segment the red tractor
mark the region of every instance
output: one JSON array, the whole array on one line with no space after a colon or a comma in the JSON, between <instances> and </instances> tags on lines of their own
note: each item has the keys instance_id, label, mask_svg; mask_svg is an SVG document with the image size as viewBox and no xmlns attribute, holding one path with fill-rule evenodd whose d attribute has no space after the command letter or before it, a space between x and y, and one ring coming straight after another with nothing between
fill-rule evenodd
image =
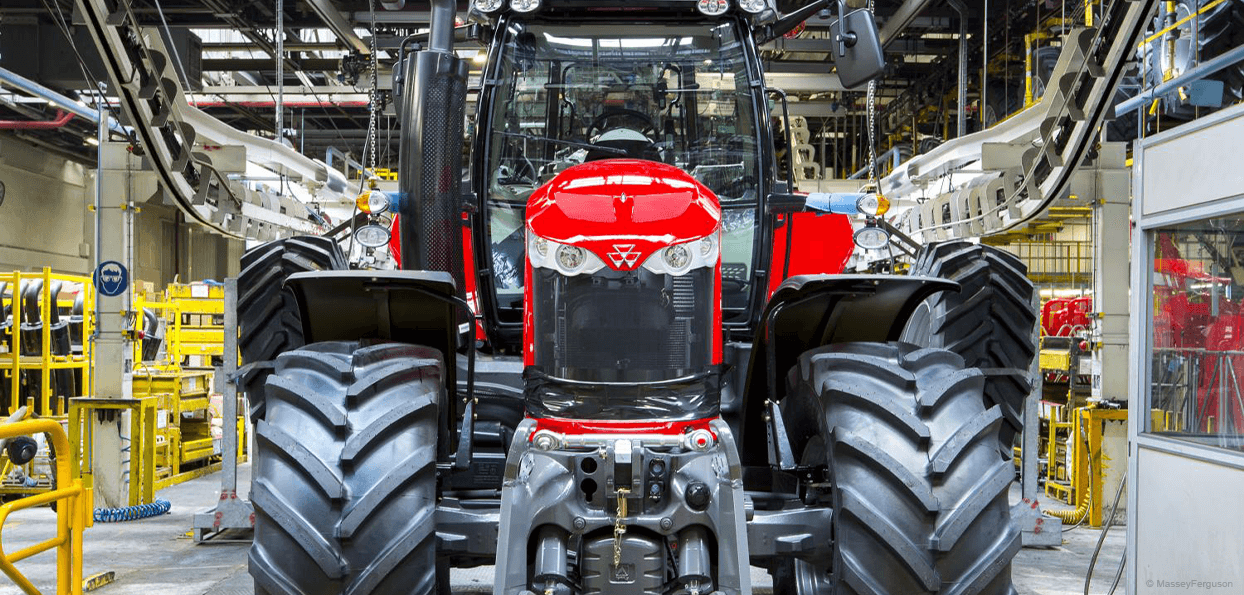
<instances>
[{"instance_id":1,"label":"red tractor","mask_svg":"<svg viewBox=\"0 0 1244 595\"><path fill-rule=\"evenodd\" d=\"M495 564L495 594L751 594L751 566L769 569L778 593L1010 594L1010 560L1021 543L1006 500L1014 468L1006 459L1025 396L1036 326L1032 289L1018 260L988 248L958 241L925 249L910 276L839 274L853 246L847 213L878 211L872 195L799 196L777 179L770 99L756 49L828 6L823 0L783 16L769 0L645 1L613 5L569 0L475 0L470 27L454 31L454 1L433 0L431 32L398 64L403 147L399 194L388 207L398 213L403 271L348 270L332 240L300 237L262 246L244 255L239 314L258 444L252 492L257 527L249 565L260 595L446 593L450 568ZM881 53L871 15L838 7L836 67L845 84L858 84L879 72ZM460 180L467 67L452 51L454 35L465 31L488 44L466 190Z\"/></svg>"}]
</instances>

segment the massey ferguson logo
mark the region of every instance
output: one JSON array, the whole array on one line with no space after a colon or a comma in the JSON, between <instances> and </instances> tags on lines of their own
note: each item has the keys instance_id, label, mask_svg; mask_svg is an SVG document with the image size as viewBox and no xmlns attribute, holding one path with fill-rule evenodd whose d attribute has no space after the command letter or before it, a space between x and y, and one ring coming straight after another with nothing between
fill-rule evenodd
<instances>
[{"instance_id":1,"label":"massey ferguson logo","mask_svg":"<svg viewBox=\"0 0 1244 595\"><path fill-rule=\"evenodd\" d=\"M607 255L615 267L622 267L624 264L626 268L632 268L636 263L641 253L635 249L636 244L614 244L612 252L607 253Z\"/></svg>"}]
</instances>

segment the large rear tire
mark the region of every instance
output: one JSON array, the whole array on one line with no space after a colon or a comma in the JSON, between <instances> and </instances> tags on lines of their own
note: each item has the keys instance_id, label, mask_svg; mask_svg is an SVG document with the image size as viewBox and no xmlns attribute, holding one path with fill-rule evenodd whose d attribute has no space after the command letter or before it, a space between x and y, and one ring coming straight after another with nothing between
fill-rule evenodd
<instances>
[{"instance_id":1,"label":"large rear tire","mask_svg":"<svg viewBox=\"0 0 1244 595\"><path fill-rule=\"evenodd\" d=\"M343 270L348 268L347 260L336 242L328 237L302 236L270 242L247 251L242 257L238 285L239 346L244 364L273 360L281 353L304 346L304 337L296 302L292 292L284 288L285 279L296 273L323 270ZM249 374L240 384L250 400L252 419L262 418L264 410L263 389L268 373L265 369Z\"/></svg>"},{"instance_id":2,"label":"large rear tire","mask_svg":"<svg viewBox=\"0 0 1244 595\"><path fill-rule=\"evenodd\" d=\"M811 594L930 595L1012 595L1010 563L1020 546L1019 533L1011 524L1007 493L1013 476L1011 465L999 457L995 433L1002 417L997 405L986 410L982 401L984 378L979 370L964 367L961 357L942 349L918 349L908 344L835 344L805 353L787 378L792 390L783 403L785 420L809 420L792 426L793 431L812 434L804 441L803 464L827 466L833 512L832 568L790 564L780 576L774 592Z\"/></svg>"},{"instance_id":3,"label":"large rear tire","mask_svg":"<svg viewBox=\"0 0 1244 595\"><path fill-rule=\"evenodd\" d=\"M439 407L444 396L442 356L434 349L394 343L371 344L332 342L316 344L278 355L274 373L267 379L267 415L256 424L257 452L252 494L257 524L248 564L257 592L275 595L430 595L438 592L435 525Z\"/></svg>"},{"instance_id":4,"label":"large rear tire","mask_svg":"<svg viewBox=\"0 0 1244 595\"><path fill-rule=\"evenodd\" d=\"M925 300L918 308L905 328L901 340L922 347L945 348L961 356L968 367L980 368L986 372L985 407L999 406L1005 422L998 433L1004 456L1009 458L1015 436L1022 432L1024 403L1031 390L1031 365L1037 352L1036 337L1038 320L1035 288L1027 276L1027 267L1015 256L996 248L963 241L952 241L924 246L911 271L912 275L946 278L961 284L961 292L941 292Z\"/></svg>"}]
</instances>

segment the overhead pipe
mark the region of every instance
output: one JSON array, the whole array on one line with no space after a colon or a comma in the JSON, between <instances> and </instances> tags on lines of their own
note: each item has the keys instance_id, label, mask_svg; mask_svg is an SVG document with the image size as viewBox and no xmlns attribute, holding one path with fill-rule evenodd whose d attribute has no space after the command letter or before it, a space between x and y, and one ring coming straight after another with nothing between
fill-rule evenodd
<instances>
[{"instance_id":1,"label":"overhead pipe","mask_svg":"<svg viewBox=\"0 0 1244 595\"><path fill-rule=\"evenodd\" d=\"M187 104L194 107L201 108L234 107L261 108L274 108L278 103L274 101L230 101L208 100L188 100ZM367 107L371 104L366 101L337 101L326 100L322 101L285 101L282 105L286 108L318 108L341 107Z\"/></svg>"},{"instance_id":2,"label":"overhead pipe","mask_svg":"<svg viewBox=\"0 0 1244 595\"><path fill-rule=\"evenodd\" d=\"M930 4L930 0L905 0L901 6L885 22L879 33L880 42L883 48L891 44L906 27Z\"/></svg>"},{"instance_id":3,"label":"overhead pipe","mask_svg":"<svg viewBox=\"0 0 1244 595\"><path fill-rule=\"evenodd\" d=\"M1179 75L1118 104L1114 109L1116 117L1133 111L1150 101L1174 91L1180 87L1187 84L1213 74L1244 59L1244 46L1239 46L1186 71Z\"/></svg>"},{"instance_id":4,"label":"overhead pipe","mask_svg":"<svg viewBox=\"0 0 1244 595\"><path fill-rule=\"evenodd\" d=\"M371 50L367 43L356 34L348 19L334 4L331 0L308 0L308 3L320 18L339 40L345 43L361 54L370 56Z\"/></svg>"},{"instance_id":5,"label":"overhead pipe","mask_svg":"<svg viewBox=\"0 0 1244 595\"><path fill-rule=\"evenodd\" d=\"M963 137L966 133L967 72L967 20L968 10L962 0L947 0L949 5L959 14L958 83L957 110L957 130L956 137Z\"/></svg>"},{"instance_id":6,"label":"overhead pipe","mask_svg":"<svg viewBox=\"0 0 1244 595\"><path fill-rule=\"evenodd\" d=\"M4 120L0 120L0 129L55 129L63 127L74 117L73 113L63 111L58 109L56 118L52 120L42 121Z\"/></svg>"},{"instance_id":7,"label":"overhead pipe","mask_svg":"<svg viewBox=\"0 0 1244 595\"><path fill-rule=\"evenodd\" d=\"M0 68L0 81L12 87L26 92L36 97L46 100L56 107L81 117L93 123L98 123L100 119L100 112L86 107L71 99L46 87L4 68ZM122 134L129 135L131 129L110 116L107 119L107 125L109 129Z\"/></svg>"}]
</instances>

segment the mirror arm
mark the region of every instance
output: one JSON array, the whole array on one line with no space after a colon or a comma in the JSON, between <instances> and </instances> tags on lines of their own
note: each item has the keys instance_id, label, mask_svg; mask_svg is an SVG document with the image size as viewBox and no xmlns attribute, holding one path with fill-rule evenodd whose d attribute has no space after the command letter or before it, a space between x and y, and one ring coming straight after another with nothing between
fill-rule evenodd
<instances>
[{"instance_id":1,"label":"mirror arm","mask_svg":"<svg viewBox=\"0 0 1244 595\"><path fill-rule=\"evenodd\" d=\"M758 45L771 41L789 32L816 13L830 6L830 0L814 0L814 1L780 18L775 22L762 28L758 33L756 41Z\"/></svg>"}]
</instances>

